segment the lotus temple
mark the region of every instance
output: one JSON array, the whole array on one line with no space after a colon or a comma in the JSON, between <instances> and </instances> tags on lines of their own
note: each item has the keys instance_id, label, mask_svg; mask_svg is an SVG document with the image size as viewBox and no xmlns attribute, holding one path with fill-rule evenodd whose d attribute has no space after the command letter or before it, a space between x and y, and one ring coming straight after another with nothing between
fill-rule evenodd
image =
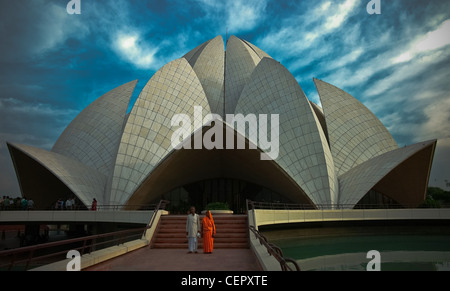
<instances>
[{"instance_id":1,"label":"lotus temple","mask_svg":"<svg viewBox=\"0 0 450 291\"><path fill-rule=\"evenodd\" d=\"M365 205L391 205L415 207L424 202L436 144L435 140L399 147L387 129L373 113L354 97L335 86L319 79L313 79L320 99L320 106L308 100L294 76L281 64L255 45L231 35L226 44L220 35L193 49L182 57L170 62L158 70L147 83L129 111L130 102L137 80L126 83L101 96L86 108L67 126L50 151L22 144L7 143L23 197L34 199L36 208L46 209L60 198L76 197L87 209L95 197L99 205L117 205L124 209L136 209L163 199L170 200L174 208L195 205L202 207L211 202L226 202L236 212L242 211L246 200L302 204L313 209L356 208ZM227 122L227 115L277 115L277 124L267 122L269 129L277 125L278 138L276 159L262 159L262 154L270 150L262 145L261 136ZM202 147L186 146L207 135L209 139L223 139L225 143L239 141L245 143L245 148ZM195 118L185 129L189 135L178 140L180 146L173 146L173 135L180 128L173 125L173 116L182 114ZM195 111L198 107L203 108L199 118Z\"/></svg>"}]
</instances>

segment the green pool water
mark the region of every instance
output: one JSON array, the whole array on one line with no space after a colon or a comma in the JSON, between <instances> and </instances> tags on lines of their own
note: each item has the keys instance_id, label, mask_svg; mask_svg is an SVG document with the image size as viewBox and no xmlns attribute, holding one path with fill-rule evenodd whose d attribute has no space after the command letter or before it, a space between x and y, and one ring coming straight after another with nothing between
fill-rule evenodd
<instances>
[{"instance_id":1,"label":"green pool water","mask_svg":"<svg viewBox=\"0 0 450 291\"><path fill-rule=\"evenodd\" d=\"M450 228L434 227L399 226L389 227L382 227L364 227L354 228L350 227L340 228L301 229L274 230L263 232L270 242L280 247L283 251L284 256L295 259L303 270L365 270L371 258L367 259L367 251L376 250L380 253L380 266L382 271L402 270L407 271L423 271L450 270Z\"/></svg>"}]
</instances>

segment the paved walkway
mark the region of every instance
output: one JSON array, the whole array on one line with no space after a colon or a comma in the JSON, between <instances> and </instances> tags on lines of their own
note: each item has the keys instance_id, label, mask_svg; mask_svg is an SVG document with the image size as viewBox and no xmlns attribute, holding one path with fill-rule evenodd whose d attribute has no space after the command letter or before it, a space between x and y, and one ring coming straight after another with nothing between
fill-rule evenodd
<instances>
[{"instance_id":1,"label":"paved walkway","mask_svg":"<svg viewBox=\"0 0 450 291\"><path fill-rule=\"evenodd\" d=\"M203 254L202 249L196 254L188 254L186 249L152 249L145 247L124 255L84 269L84 271L263 271L258 260L251 249L215 249L213 254Z\"/></svg>"}]
</instances>

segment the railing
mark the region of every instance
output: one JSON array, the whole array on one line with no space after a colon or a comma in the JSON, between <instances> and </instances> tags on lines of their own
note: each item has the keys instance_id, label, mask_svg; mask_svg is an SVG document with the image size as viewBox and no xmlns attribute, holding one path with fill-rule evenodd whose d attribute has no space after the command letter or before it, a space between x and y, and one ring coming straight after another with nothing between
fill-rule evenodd
<instances>
[{"instance_id":1,"label":"railing","mask_svg":"<svg viewBox=\"0 0 450 291\"><path fill-rule=\"evenodd\" d=\"M166 200L160 200L160 201L156 207L155 207L154 211L150 220L150 222L146 228L145 227L144 233L143 235L145 236L147 230L151 228L152 228L154 222L156 218L159 209L165 209L166 205L170 203L170 201Z\"/></svg>"},{"instance_id":2,"label":"railing","mask_svg":"<svg viewBox=\"0 0 450 291\"><path fill-rule=\"evenodd\" d=\"M69 250L77 250L82 255L88 252L90 253L101 245L108 245L110 246L122 244L133 239L133 238L145 236L146 231L152 227L159 209L164 209L166 205L171 202L162 199L155 207L149 224L145 227L119 231L109 233L94 235L54 242L47 243L4 251L0 251L0 270L11 270L14 266L25 264L24 269L28 270L31 263L46 260L46 264L50 258L59 257L64 260Z\"/></svg>"},{"instance_id":3,"label":"railing","mask_svg":"<svg viewBox=\"0 0 450 291\"><path fill-rule=\"evenodd\" d=\"M155 205L156 204L146 204L130 205L110 204L106 205L100 204L97 207L96 211L120 211L126 209L130 209L138 211L150 210L154 209Z\"/></svg>"},{"instance_id":4,"label":"railing","mask_svg":"<svg viewBox=\"0 0 450 291\"><path fill-rule=\"evenodd\" d=\"M275 258L280 264L282 271L301 271L301 270L297 262L293 259L284 257L281 248L273 244L268 242L267 238L262 234L253 226L249 226L249 228L254 234L261 244L265 246L269 254ZM293 268L289 265L292 264L294 268Z\"/></svg>"},{"instance_id":5,"label":"railing","mask_svg":"<svg viewBox=\"0 0 450 291\"><path fill-rule=\"evenodd\" d=\"M53 211L91 211L91 206L88 207L84 205L78 204L74 206L70 206L68 207L64 206L61 208L56 207L52 204L51 206L39 208L34 207L32 208L22 208L19 206L14 205L10 207L0 207L0 211L28 211L41 210L46 211L44 210ZM155 204L140 204L132 205L126 204L128 205L118 204L98 204L96 207L96 211L120 211L125 209L140 210L151 210L155 208Z\"/></svg>"},{"instance_id":6,"label":"railing","mask_svg":"<svg viewBox=\"0 0 450 291\"><path fill-rule=\"evenodd\" d=\"M283 210L331 210L354 209L399 209L422 208L426 208L428 207L413 205L384 204L356 204L358 205L350 204L318 204L314 206L310 204L297 204L293 203L271 202L260 202L252 201L248 200L247 203L250 209L260 209ZM441 204L439 208L450 208L450 205L446 204Z\"/></svg>"},{"instance_id":7,"label":"railing","mask_svg":"<svg viewBox=\"0 0 450 291\"><path fill-rule=\"evenodd\" d=\"M282 271L301 271L301 270L298 264L294 259L290 258L285 258L281 249L277 246L273 244L268 242L267 238L256 229L255 225L251 225L250 220L250 216L248 219L248 227L250 231L254 233L255 237L259 240L260 244L264 245L268 251L269 255L273 256L280 264ZM255 202L247 199L246 204L247 214L251 209L255 209ZM294 266L295 270L290 267L287 263L291 263ZM255 215L253 211L253 224L255 224Z\"/></svg>"}]
</instances>

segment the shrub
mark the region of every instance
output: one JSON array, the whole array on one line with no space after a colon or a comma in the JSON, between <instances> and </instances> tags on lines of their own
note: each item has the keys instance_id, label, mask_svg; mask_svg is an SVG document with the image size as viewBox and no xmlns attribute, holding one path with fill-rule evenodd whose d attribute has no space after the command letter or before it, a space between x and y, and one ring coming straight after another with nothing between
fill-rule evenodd
<instances>
[{"instance_id":1,"label":"shrub","mask_svg":"<svg viewBox=\"0 0 450 291\"><path fill-rule=\"evenodd\" d=\"M205 209L210 210L230 210L228 203L224 202L213 202L206 205Z\"/></svg>"}]
</instances>

